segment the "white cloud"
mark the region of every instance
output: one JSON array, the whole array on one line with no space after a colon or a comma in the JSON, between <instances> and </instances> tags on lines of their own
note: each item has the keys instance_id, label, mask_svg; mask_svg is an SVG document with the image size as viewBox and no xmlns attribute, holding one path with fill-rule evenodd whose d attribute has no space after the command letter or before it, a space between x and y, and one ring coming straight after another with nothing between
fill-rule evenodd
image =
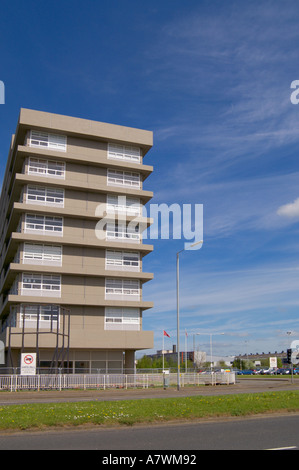
<instances>
[{"instance_id":1,"label":"white cloud","mask_svg":"<svg viewBox=\"0 0 299 470\"><path fill-rule=\"evenodd\" d=\"M284 216L290 218L294 218L299 217L299 198L296 199L296 200L291 203L283 205L277 210L277 214L281 216Z\"/></svg>"}]
</instances>

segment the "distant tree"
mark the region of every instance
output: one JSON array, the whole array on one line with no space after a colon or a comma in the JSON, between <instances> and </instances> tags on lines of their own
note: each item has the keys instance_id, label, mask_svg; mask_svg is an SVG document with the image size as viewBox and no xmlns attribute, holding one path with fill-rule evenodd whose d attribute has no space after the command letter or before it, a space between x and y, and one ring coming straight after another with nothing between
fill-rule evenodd
<instances>
[{"instance_id":1,"label":"distant tree","mask_svg":"<svg viewBox=\"0 0 299 470\"><path fill-rule=\"evenodd\" d=\"M153 367L152 363L152 359L148 356L144 355L143 357L137 360L136 368L141 369L152 368Z\"/></svg>"},{"instance_id":2,"label":"distant tree","mask_svg":"<svg viewBox=\"0 0 299 470\"><path fill-rule=\"evenodd\" d=\"M157 369L162 369L163 365L163 358L161 357L154 359L152 364L152 368ZM164 367L167 367L167 363L165 359L164 360Z\"/></svg>"},{"instance_id":3,"label":"distant tree","mask_svg":"<svg viewBox=\"0 0 299 470\"><path fill-rule=\"evenodd\" d=\"M233 367L237 369L243 370L247 368L246 366L246 362L245 361L240 359L241 358L236 358L238 359L235 359L233 363Z\"/></svg>"}]
</instances>

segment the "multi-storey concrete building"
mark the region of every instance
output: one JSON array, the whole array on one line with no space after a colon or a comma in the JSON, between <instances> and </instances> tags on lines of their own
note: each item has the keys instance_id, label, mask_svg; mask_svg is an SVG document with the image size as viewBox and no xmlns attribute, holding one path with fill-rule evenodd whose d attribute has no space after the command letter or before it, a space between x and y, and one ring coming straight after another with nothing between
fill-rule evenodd
<instances>
[{"instance_id":1,"label":"multi-storey concrete building","mask_svg":"<svg viewBox=\"0 0 299 470\"><path fill-rule=\"evenodd\" d=\"M21 108L16 132L12 139L3 184L0 204L1 258L0 339L5 344L6 366L19 367L21 353L36 352L38 367L69 366L71 370L125 371L134 369L135 350L153 348L153 332L142 330L142 313L153 305L142 300L142 285L154 276L142 271L142 258L152 250L152 246L142 243L142 231L151 221L142 214L142 207L152 198L152 192L143 189L143 181L152 173L152 167L144 164L143 158L152 146L152 133L148 131Z\"/></svg>"}]
</instances>

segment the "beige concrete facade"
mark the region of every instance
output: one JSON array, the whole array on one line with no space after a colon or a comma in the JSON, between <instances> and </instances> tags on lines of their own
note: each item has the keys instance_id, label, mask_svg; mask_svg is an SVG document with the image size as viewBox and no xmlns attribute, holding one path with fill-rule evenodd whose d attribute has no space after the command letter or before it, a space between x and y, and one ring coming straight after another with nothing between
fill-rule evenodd
<instances>
[{"instance_id":1,"label":"beige concrete facade","mask_svg":"<svg viewBox=\"0 0 299 470\"><path fill-rule=\"evenodd\" d=\"M19 367L21 352L37 352L39 366L46 367L55 364L65 368L66 362L71 369L111 371L133 370L135 350L153 348L153 332L142 330L142 314L154 304L142 299L142 285L153 278L153 274L143 272L143 257L152 251L153 247L142 242L142 230L153 222L142 214L142 208L153 196L152 192L143 189L143 182L154 169L143 162L153 143L152 132L26 109L21 109L16 132L12 139L2 189L0 204L0 244L1 248L0 305L0 339L6 345L6 366Z\"/></svg>"}]
</instances>

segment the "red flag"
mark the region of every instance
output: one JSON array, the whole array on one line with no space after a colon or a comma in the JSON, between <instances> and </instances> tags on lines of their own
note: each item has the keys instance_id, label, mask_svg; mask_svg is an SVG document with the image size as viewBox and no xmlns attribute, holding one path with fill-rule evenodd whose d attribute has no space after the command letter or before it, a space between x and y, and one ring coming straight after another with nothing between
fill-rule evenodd
<instances>
[{"instance_id":1,"label":"red flag","mask_svg":"<svg viewBox=\"0 0 299 470\"><path fill-rule=\"evenodd\" d=\"M163 332L164 336L166 336L170 338L170 337L166 331L164 329Z\"/></svg>"}]
</instances>

